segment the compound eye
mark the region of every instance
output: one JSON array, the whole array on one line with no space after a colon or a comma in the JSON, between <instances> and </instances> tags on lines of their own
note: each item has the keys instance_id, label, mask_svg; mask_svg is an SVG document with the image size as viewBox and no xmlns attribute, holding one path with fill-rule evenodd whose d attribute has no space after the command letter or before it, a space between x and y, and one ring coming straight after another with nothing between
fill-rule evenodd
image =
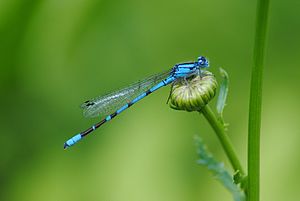
<instances>
[{"instance_id":1,"label":"compound eye","mask_svg":"<svg viewBox=\"0 0 300 201\"><path fill-rule=\"evenodd\" d=\"M199 64L201 65L205 65L206 61L206 58L202 56L201 55L198 59Z\"/></svg>"},{"instance_id":2,"label":"compound eye","mask_svg":"<svg viewBox=\"0 0 300 201\"><path fill-rule=\"evenodd\" d=\"M208 67L209 66L209 62L208 61L204 56L200 56L199 58L198 56L198 65L201 67Z\"/></svg>"}]
</instances>

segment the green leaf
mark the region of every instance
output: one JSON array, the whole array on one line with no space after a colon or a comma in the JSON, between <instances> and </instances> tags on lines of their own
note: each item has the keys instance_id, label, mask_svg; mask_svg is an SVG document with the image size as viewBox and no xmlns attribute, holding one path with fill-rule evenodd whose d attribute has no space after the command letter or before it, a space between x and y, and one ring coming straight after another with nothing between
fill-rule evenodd
<instances>
[{"instance_id":1,"label":"green leaf","mask_svg":"<svg viewBox=\"0 0 300 201\"><path fill-rule=\"evenodd\" d=\"M198 160L198 164L204 166L213 173L217 180L219 180L228 191L231 192L234 201L245 201L245 195L243 191L239 188L239 186L235 184L233 180L233 176L224 168L224 164L221 162L219 162L215 159L214 158L212 154L208 152L205 145L200 137L196 136L195 139L196 144L197 148L197 152L200 159Z\"/></svg>"},{"instance_id":2,"label":"green leaf","mask_svg":"<svg viewBox=\"0 0 300 201\"><path fill-rule=\"evenodd\" d=\"M228 94L229 82L229 77L227 73L224 69L220 68L220 73L222 77L222 81L221 81L219 94L216 107L219 117L222 121L223 123L223 111L226 104L227 94Z\"/></svg>"}]
</instances>

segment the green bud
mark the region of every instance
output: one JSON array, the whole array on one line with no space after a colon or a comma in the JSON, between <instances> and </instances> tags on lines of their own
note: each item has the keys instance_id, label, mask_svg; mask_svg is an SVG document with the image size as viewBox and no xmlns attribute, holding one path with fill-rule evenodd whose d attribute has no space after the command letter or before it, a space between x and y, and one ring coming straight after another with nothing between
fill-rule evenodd
<instances>
[{"instance_id":1,"label":"green bud","mask_svg":"<svg viewBox=\"0 0 300 201\"><path fill-rule=\"evenodd\" d=\"M169 101L169 106L174 109L179 110L183 110L191 112L192 111L198 111L206 105L216 94L217 82L214 76L211 72L207 71L202 71L200 77L199 75L193 76L189 77L191 78L182 79L175 83L172 88Z\"/></svg>"}]
</instances>

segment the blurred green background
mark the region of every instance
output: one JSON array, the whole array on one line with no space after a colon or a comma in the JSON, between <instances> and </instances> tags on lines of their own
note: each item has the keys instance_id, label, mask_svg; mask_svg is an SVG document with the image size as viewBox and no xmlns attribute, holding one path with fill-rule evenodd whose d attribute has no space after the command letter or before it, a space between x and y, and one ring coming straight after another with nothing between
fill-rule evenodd
<instances>
[{"instance_id":1,"label":"blurred green background","mask_svg":"<svg viewBox=\"0 0 300 201\"><path fill-rule=\"evenodd\" d=\"M75 201L90 200L113 201L165 201L232 200L231 196L205 168L196 164L197 157L193 140L194 135L199 134L209 146L209 150L229 168L228 162L213 131L203 117L196 113L179 112L171 109L165 104L169 91L169 87L160 90L125 112L71 149L64 151L62 147L65 140L95 123L99 119L84 119L79 108L80 103L88 99L124 86L144 77L171 68L175 63L192 60L201 55L207 56L211 64L210 70L217 75L219 66L225 68L230 76L230 88L228 104L225 110L225 119L230 123L229 134L245 167L246 163L248 104L250 75L253 48L256 1L202 1L190 0L184 1L90 0L0 0L0 88L1 92L0 139L0 201ZM299 121L300 31L300 1L284 1L271 1L268 39L264 80L261 155L261 199L267 201L298 200L300 196L299 185L299 156L300 128Z\"/></svg>"}]
</instances>

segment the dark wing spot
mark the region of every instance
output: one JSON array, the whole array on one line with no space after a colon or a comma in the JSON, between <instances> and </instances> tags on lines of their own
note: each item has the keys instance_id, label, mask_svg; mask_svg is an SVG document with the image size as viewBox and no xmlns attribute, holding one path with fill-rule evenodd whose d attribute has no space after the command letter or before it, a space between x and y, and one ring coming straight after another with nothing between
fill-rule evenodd
<instances>
[{"instance_id":1,"label":"dark wing spot","mask_svg":"<svg viewBox=\"0 0 300 201\"><path fill-rule=\"evenodd\" d=\"M86 104L84 105L88 107L94 105L95 103L88 100L88 101L83 102Z\"/></svg>"}]
</instances>

